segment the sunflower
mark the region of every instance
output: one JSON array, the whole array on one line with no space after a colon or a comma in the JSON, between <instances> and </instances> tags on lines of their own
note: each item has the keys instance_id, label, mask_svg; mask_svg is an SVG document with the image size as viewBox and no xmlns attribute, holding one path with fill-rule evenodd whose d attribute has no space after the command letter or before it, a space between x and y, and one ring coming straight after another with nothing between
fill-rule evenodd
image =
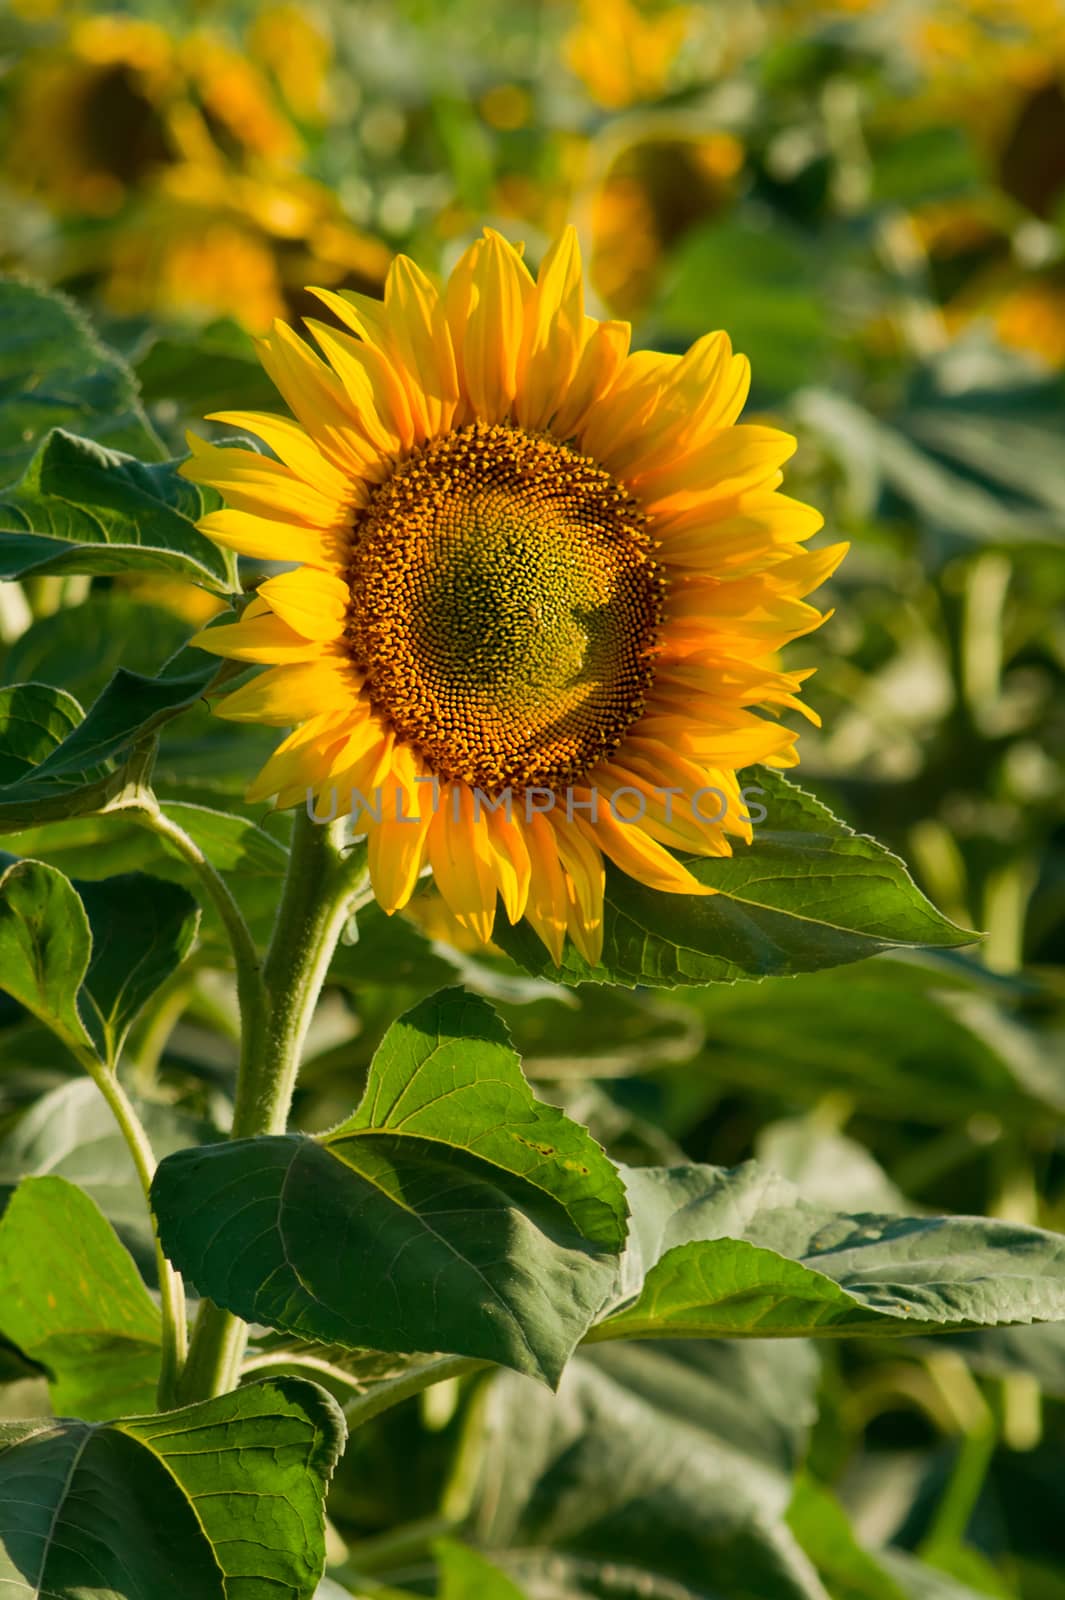
<instances>
[{"instance_id":1,"label":"sunflower","mask_svg":"<svg viewBox=\"0 0 1065 1600\"><path fill-rule=\"evenodd\" d=\"M268 668L217 704L222 716L291 729L248 792L290 807L312 797L327 817L341 798L366 834L373 892L388 913L405 906L425 866L460 925L482 941L490 939L498 896L511 923L526 917L558 964L567 934L590 963L601 953L605 856L642 883L665 893L709 893L677 855L722 856L753 836L737 773L752 762L792 766L796 734L757 712L793 708L806 673L780 670L775 652L825 619L801 599L835 568L846 547L803 550L823 518L778 491L795 440L772 427L738 423L750 372L723 332L706 334L683 356L629 351L629 325L585 316L579 248L571 228L549 250L534 280L518 251L491 230L464 253L441 294L410 259L393 262L382 303L357 294L316 291L340 326L307 319L321 356L281 322L261 344L261 358L294 416L225 411L216 418L258 435L273 455L192 439L186 476L219 489L228 504L200 524L214 541L250 557L297 564L262 583L238 621L197 635L201 649Z\"/></svg>"}]
</instances>

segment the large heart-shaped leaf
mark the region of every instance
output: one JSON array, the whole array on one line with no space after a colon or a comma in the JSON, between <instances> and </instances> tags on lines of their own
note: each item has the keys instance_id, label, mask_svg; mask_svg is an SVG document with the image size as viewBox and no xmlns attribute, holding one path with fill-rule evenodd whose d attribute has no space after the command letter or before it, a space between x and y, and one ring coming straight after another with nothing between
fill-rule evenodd
<instances>
[{"instance_id":1,"label":"large heart-shaped leaf","mask_svg":"<svg viewBox=\"0 0 1065 1600\"><path fill-rule=\"evenodd\" d=\"M89 437L155 460L163 453L140 404L136 380L120 357L101 343L80 309L66 297L20 281L2 279L0 287L0 482L9 483L33 456L39 442L53 427L70 425Z\"/></svg>"},{"instance_id":2,"label":"large heart-shaped leaf","mask_svg":"<svg viewBox=\"0 0 1065 1600\"><path fill-rule=\"evenodd\" d=\"M613 1575L619 1594L778 1600L825 1600L824 1590L785 1523L794 1475L815 1418L820 1366L809 1345L754 1342L623 1346L582 1351L569 1366L555 1398L533 1398L527 1380L503 1373L494 1380L468 1424L478 1473L472 1489L472 1530L479 1543L508 1567L528 1595L609 1595ZM549 1583L552 1567L558 1575L557 1589Z\"/></svg>"},{"instance_id":3,"label":"large heart-shaped leaf","mask_svg":"<svg viewBox=\"0 0 1065 1600\"><path fill-rule=\"evenodd\" d=\"M803 1201L792 1185L750 1163L732 1170L700 1166L630 1170L628 1177L633 1227L616 1294L591 1338L909 1334L1065 1319L1065 1238L1039 1229L986 1218L842 1215Z\"/></svg>"},{"instance_id":4,"label":"large heart-shaped leaf","mask_svg":"<svg viewBox=\"0 0 1065 1600\"><path fill-rule=\"evenodd\" d=\"M75 572L108 575L140 570L182 577L223 594L236 588L234 561L197 530L196 522L221 502L213 491L202 489L178 475L180 461L146 463L58 428L46 439L18 482L10 486L0 499L0 579Z\"/></svg>"},{"instance_id":5,"label":"large heart-shaped leaf","mask_svg":"<svg viewBox=\"0 0 1065 1600\"><path fill-rule=\"evenodd\" d=\"M767 812L764 822L755 824L752 846L737 845L731 859L684 858L696 879L717 891L707 896L666 895L645 887L616 869L608 868L604 912L604 941L601 962L593 968L568 944L561 969L555 968L543 945L525 922L511 928L500 911L492 937L529 972L554 976L568 983L595 981L667 987L807 972L853 962L887 949L925 947L955 948L976 938L945 919L918 890L901 861L873 839L856 834L810 795L773 773L760 771L748 791Z\"/></svg>"},{"instance_id":6,"label":"large heart-shaped leaf","mask_svg":"<svg viewBox=\"0 0 1065 1600\"><path fill-rule=\"evenodd\" d=\"M441 1351L486 1358L553 1381L602 1302L625 1231L625 1200L616 1172L587 1132L533 1098L499 1019L484 1001L451 989L420 1004L390 1029L373 1061L363 1101L354 1115L327 1135L256 1139L176 1153L160 1164L152 1197L166 1253L204 1295L244 1317L324 1342L386 1350Z\"/></svg>"},{"instance_id":7,"label":"large heart-shaped leaf","mask_svg":"<svg viewBox=\"0 0 1065 1600\"><path fill-rule=\"evenodd\" d=\"M93 1201L72 1183L53 1176L28 1178L19 1185L0 1222L0 1332L50 1372L52 1408L60 1415L73 1414L91 1421L153 1409L160 1362L160 1316L131 1258Z\"/></svg>"},{"instance_id":8,"label":"large heart-shaped leaf","mask_svg":"<svg viewBox=\"0 0 1065 1600\"><path fill-rule=\"evenodd\" d=\"M332 1398L313 1383L284 1378L245 1386L219 1398L158 1416L133 1417L104 1424L43 1420L0 1424L0 1495L6 1506L0 1541L0 1590L55 1595L107 1594L109 1600L158 1600L172 1594L186 1600L256 1600L268 1594L282 1600L311 1600L324 1566L323 1495L344 1440L344 1421Z\"/></svg>"}]
</instances>

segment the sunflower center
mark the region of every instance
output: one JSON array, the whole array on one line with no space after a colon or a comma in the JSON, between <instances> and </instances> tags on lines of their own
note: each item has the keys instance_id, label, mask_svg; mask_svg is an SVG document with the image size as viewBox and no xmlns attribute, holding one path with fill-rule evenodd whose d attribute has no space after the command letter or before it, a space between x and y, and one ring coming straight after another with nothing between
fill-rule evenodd
<instances>
[{"instance_id":1,"label":"sunflower center","mask_svg":"<svg viewBox=\"0 0 1065 1600\"><path fill-rule=\"evenodd\" d=\"M549 436L478 422L433 442L410 457L378 491L354 529L347 639L373 705L442 780L464 780L490 794L533 787L558 788L578 781L617 747L642 710L652 674L651 651L662 612L664 584L641 513L632 497L602 468Z\"/></svg>"}]
</instances>

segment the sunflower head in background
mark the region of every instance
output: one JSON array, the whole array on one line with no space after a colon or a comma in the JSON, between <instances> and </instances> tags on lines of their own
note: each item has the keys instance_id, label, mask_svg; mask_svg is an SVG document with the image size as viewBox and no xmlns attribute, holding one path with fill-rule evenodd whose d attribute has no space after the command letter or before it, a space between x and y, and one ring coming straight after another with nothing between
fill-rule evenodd
<instances>
[{"instance_id":1,"label":"sunflower head in background","mask_svg":"<svg viewBox=\"0 0 1065 1600\"><path fill-rule=\"evenodd\" d=\"M229 505L201 524L218 543L252 557L299 565L264 582L238 622L198 634L201 648L268 669L218 703L222 716L292 728L251 788L249 798L302 806L307 795L359 796L374 892L388 912L405 906L425 865L461 927L487 942L499 896L511 922L525 915L557 962L567 935L592 963L601 949L604 859L662 893L707 893L672 851L719 857L752 836L736 773L752 762L792 766L796 734L759 713L794 707L805 673L780 671L774 653L824 620L803 598L833 570L846 547L804 551L821 515L779 493L793 438L769 426L737 424L748 391L748 365L722 332L705 335L683 356L629 352L629 325L585 316L577 238L569 229L547 254L534 280L517 250L491 231L464 253L441 294L408 258L392 264L383 301L320 291L340 327L308 319L322 356L279 322L261 356L295 418L228 412L219 419L256 434L278 459L194 439L186 476L219 489ZM712 788L727 801L713 810L675 801Z\"/></svg>"},{"instance_id":2,"label":"sunflower head in background","mask_svg":"<svg viewBox=\"0 0 1065 1600\"><path fill-rule=\"evenodd\" d=\"M590 98L603 109L613 111L658 98L666 89L692 23L693 7L662 0L581 0L576 21L564 39L564 60L582 82Z\"/></svg>"},{"instance_id":3,"label":"sunflower head in background","mask_svg":"<svg viewBox=\"0 0 1065 1600\"><path fill-rule=\"evenodd\" d=\"M160 314L196 321L229 314L255 333L298 305L307 279L368 289L380 288L391 254L383 244L350 224L332 193L298 171L305 145L292 117L310 124L325 115L329 38L286 4L260 9L249 30L247 52L220 31L202 27L176 38L155 24L115 13L75 19L58 42L27 53L14 75L6 171L14 183L73 226L48 253L47 271L60 281L93 279L107 308L122 314ZM103 221L88 231L77 224L85 216Z\"/></svg>"},{"instance_id":4,"label":"sunflower head in background","mask_svg":"<svg viewBox=\"0 0 1065 1600\"><path fill-rule=\"evenodd\" d=\"M633 319L641 314L653 300L675 247L691 230L722 214L731 204L744 163L744 146L734 134L724 130L683 134L654 130L624 146L612 161L589 203L592 244L589 277L608 308Z\"/></svg>"}]
</instances>

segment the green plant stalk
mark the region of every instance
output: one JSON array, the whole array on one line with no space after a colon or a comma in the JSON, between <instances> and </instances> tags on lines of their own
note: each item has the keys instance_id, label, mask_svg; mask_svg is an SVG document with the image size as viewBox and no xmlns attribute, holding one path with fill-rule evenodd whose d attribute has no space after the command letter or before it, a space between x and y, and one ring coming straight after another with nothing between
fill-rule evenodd
<instances>
[{"instance_id":1,"label":"green plant stalk","mask_svg":"<svg viewBox=\"0 0 1065 1600\"><path fill-rule=\"evenodd\" d=\"M925 1360L925 1367L941 1395L961 1434L958 1450L947 1484L920 1550L922 1557L934 1563L938 1552L947 1552L964 1543L969 1524L985 1482L998 1440L998 1429L994 1415L963 1359L953 1351L936 1351Z\"/></svg>"},{"instance_id":2,"label":"green plant stalk","mask_svg":"<svg viewBox=\"0 0 1065 1600\"><path fill-rule=\"evenodd\" d=\"M489 1361L471 1357L450 1356L377 1383L344 1404L344 1413L350 1429L360 1426L383 1412L441 1382L463 1377L486 1369L492 1365Z\"/></svg>"},{"instance_id":3,"label":"green plant stalk","mask_svg":"<svg viewBox=\"0 0 1065 1600\"><path fill-rule=\"evenodd\" d=\"M227 884L192 838L160 808L153 795L141 791L128 809L138 822L169 844L175 853L192 866L219 915L227 934L234 958L242 1034L242 1049L248 1055L259 1055L263 1051L266 1020L263 978L257 949L240 909Z\"/></svg>"},{"instance_id":4,"label":"green plant stalk","mask_svg":"<svg viewBox=\"0 0 1065 1600\"><path fill-rule=\"evenodd\" d=\"M342 852L340 824L317 824L301 809L296 816L286 880L269 950L262 969L262 1014L248 1019L241 1004L243 1033L231 1138L238 1139L284 1133L307 1032L339 937L365 879L366 845ZM205 1299L198 1314L180 1390L186 1402L210 1398L237 1386L248 1337L248 1326L237 1316Z\"/></svg>"},{"instance_id":5,"label":"green plant stalk","mask_svg":"<svg viewBox=\"0 0 1065 1600\"><path fill-rule=\"evenodd\" d=\"M176 1405L179 1385L187 1353L187 1324L183 1280L163 1252L153 1216L151 1220L159 1283L162 1326L161 1363L156 1402L163 1411ZM106 1100L128 1148L150 1211L149 1193L157 1162L144 1127L117 1077L88 1049L71 1041L69 1046Z\"/></svg>"}]
</instances>

